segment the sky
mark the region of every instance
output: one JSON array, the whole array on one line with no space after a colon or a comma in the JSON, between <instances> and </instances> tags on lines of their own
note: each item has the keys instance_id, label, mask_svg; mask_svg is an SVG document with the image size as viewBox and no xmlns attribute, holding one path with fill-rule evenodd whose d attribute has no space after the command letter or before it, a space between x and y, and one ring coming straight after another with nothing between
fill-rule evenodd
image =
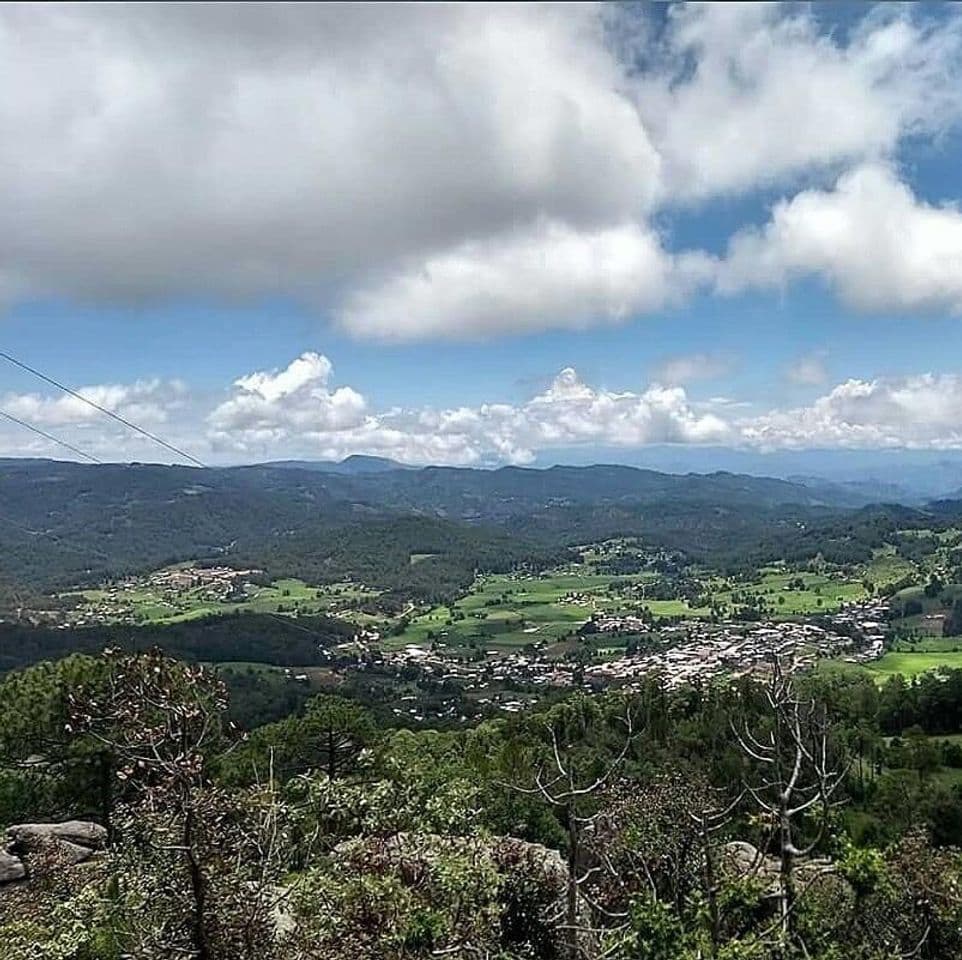
<instances>
[{"instance_id":1,"label":"sky","mask_svg":"<svg viewBox=\"0 0 962 960\"><path fill-rule=\"evenodd\" d=\"M646 451L671 447L695 464L721 449L741 455L906 452L944 456L962 447L962 7L924 4L511 5L21 4L0 4L0 349L210 464L381 455L405 462L484 466L605 461L644 462ZM100 459L171 461L171 453L0 358L0 411ZM0 418L0 456L80 456L12 421Z\"/></svg>"}]
</instances>

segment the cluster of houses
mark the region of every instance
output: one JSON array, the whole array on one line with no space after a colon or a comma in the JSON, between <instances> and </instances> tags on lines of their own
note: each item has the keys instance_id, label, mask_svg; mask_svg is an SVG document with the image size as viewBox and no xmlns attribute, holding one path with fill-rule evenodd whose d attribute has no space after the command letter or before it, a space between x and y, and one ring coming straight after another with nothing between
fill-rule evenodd
<instances>
[{"instance_id":1,"label":"cluster of houses","mask_svg":"<svg viewBox=\"0 0 962 960\"><path fill-rule=\"evenodd\" d=\"M227 603L244 602L255 588L249 579L263 572L255 569L238 569L221 566L209 567L172 567L156 571L145 578L127 578L111 583L98 599L85 601L69 618L69 622L60 625L82 626L103 623L132 622L135 618L136 603L133 594L149 591L156 595L154 603L175 613L185 608L188 593L191 603Z\"/></svg>"},{"instance_id":2,"label":"cluster of houses","mask_svg":"<svg viewBox=\"0 0 962 960\"><path fill-rule=\"evenodd\" d=\"M595 687L618 686L629 688L646 676L658 674L669 688L723 674L733 677L768 671L773 656L789 660L798 668L811 667L817 659L833 657L861 663L883 655L888 608L885 600L870 600L852 604L836 613L805 621L724 622L717 625L695 619L654 629L631 616L599 618L596 625L600 633L656 632L660 641L654 648L583 667L547 656L544 651L488 651L482 660L470 662L455 661L442 652L412 643L400 651L381 653L384 666L415 667L438 680L456 680L466 691L502 690L507 686L560 687L584 683ZM508 713L522 709L525 701L511 698L511 694L499 693L478 703L491 703Z\"/></svg>"}]
</instances>

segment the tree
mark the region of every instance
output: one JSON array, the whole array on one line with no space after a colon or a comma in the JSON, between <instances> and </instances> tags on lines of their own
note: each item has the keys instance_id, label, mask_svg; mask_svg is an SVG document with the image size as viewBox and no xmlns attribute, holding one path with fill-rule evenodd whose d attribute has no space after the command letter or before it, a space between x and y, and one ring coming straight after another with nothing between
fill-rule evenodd
<instances>
[{"instance_id":1,"label":"tree","mask_svg":"<svg viewBox=\"0 0 962 960\"><path fill-rule=\"evenodd\" d=\"M103 663L91 657L74 655L54 663L44 662L4 678L0 683L0 778L10 783L9 802L0 806L0 821L11 822L25 818L95 815L109 830L114 799L114 758L109 749L90 737L78 736L69 730L69 693L78 687L97 688L105 674Z\"/></svg>"},{"instance_id":2,"label":"tree","mask_svg":"<svg viewBox=\"0 0 962 960\"><path fill-rule=\"evenodd\" d=\"M958 597L954 602L951 612L946 618L943 624L943 634L946 636L962 636L962 597Z\"/></svg>"},{"instance_id":3,"label":"tree","mask_svg":"<svg viewBox=\"0 0 962 960\"><path fill-rule=\"evenodd\" d=\"M167 905L168 914L157 928L161 931L170 926L184 930L194 960L218 960L232 955L224 944L233 939L230 924L225 922L223 902L212 903L212 866L220 860L219 849L234 812L229 801L209 789L207 755L224 745L227 701L225 687L202 667L183 664L155 652L124 656L108 650L103 654L107 669L104 682L94 687L80 687L69 695L70 728L94 739L117 760L117 775L132 798L120 830L121 849L133 850L134 874L138 863L154 864L148 887L152 906ZM171 944L165 933L159 943Z\"/></svg>"},{"instance_id":4,"label":"tree","mask_svg":"<svg viewBox=\"0 0 962 960\"><path fill-rule=\"evenodd\" d=\"M770 827L779 860L777 891L778 913L775 928L782 943L794 945L797 939L795 916L799 895L796 880L796 864L799 858L810 855L826 837L836 796L846 776L848 766L837 758L829 737L830 726L826 710L813 700L802 700L796 694L792 672L776 656L771 663L771 677L766 691L768 728L765 734L753 734L746 723L734 731L742 751L758 765L758 776L746 782L745 786L763 819ZM812 814L817 819L813 829L805 822ZM807 843L800 839L808 833Z\"/></svg>"},{"instance_id":5,"label":"tree","mask_svg":"<svg viewBox=\"0 0 962 960\"><path fill-rule=\"evenodd\" d=\"M629 752L634 736L634 724L630 703L625 702L623 714L618 717L620 747L611 759L599 762L596 752L592 762L584 764L583 749L590 742L592 728L605 727L607 719L590 698L580 696L551 710L543 726L550 742L550 750L542 758L535 772L533 788L515 787L521 793L539 797L560 813L567 833L567 865L564 928L566 960L578 960L582 953L581 940L595 931L581 922L582 903L592 904L587 895L586 883L593 874L593 870L582 873L584 866L583 836L586 828L593 823L597 813L588 809L620 768Z\"/></svg>"},{"instance_id":6,"label":"tree","mask_svg":"<svg viewBox=\"0 0 962 960\"><path fill-rule=\"evenodd\" d=\"M355 769L363 751L375 741L376 729L373 719L368 711L355 702L342 697L324 694L308 699L303 713L259 728L252 733L246 742L221 762L221 774L230 783L249 783L264 779L269 766L282 782L297 774L313 770L323 771L332 780L346 775Z\"/></svg>"}]
</instances>

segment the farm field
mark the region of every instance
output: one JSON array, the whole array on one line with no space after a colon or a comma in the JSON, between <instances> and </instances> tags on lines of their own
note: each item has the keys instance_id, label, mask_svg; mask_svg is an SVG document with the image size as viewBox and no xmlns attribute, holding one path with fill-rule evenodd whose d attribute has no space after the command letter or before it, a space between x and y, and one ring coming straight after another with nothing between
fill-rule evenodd
<instances>
[{"instance_id":1,"label":"farm field","mask_svg":"<svg viewBox=\"0 0 962 960\"><path fill-rule=\"evenodd\" d=\"M873 673L877 675L882 682L897 673L909 678L943 667L958 669L962 668L962 652L920 653L888 652L877 662L865 666Z\"/></svg>"},{"instance_id":2,"label":"farm field","mask_svg":"<svg viewBox=\"0 0 962 960\"><path fill-rule=\"evenodd\" d=\"M782 563L761 568L752 577L729 578L707 569L673 567L662 555L648 553L636 542L620 540L581 548L581 560L542 574L493 574L479 578L468 593L447 605L410 604L402 611L397 608L378 609L379 592L350 582L313 586L295 578L258 584L255 570L246 579L225 568L206 572L183 563L137 580L110 584L100 589L62 596L77 604L68 616L75 622L165 624L236 612L335 616L359 626L379 629L385 650L436 644L458 655L478 656L483 650L506 651L531 645L550 648L579 629L593 614L632 615L657 621L689 618L736 617L743 608L776 620L834 612L842 605L866 598L866 583L879 585L906 577L915 567L888 547L879 551L867 567L853 572L794 570ZM426 561L432 554L416 553L410 556L411 565ZM636 570L628 573L601 572L614 569Z\"/></svg>"},{"instance_id":3,"label":"farm field","mask_svg":"<svg viewBox=\"0 0 962 960\"><path fill-rule=\"evenodd\" d=\"M409 644L428 644L436 640L452 648L468 648L478 646L488 649L509 649L557 639L574 631L596 611L612 611L619 608L621 602L609 592L613 582L625 579L606 575L564 573L540 577L523 577L508 575L495 575L480 580L471 593L449 606L438 606L412 619L402 634L385 639L383 647L397 649ZM576 602L564 602L563 598L576 593L584 596Z\"/></svg>"},{"instance_id":4,"label":"farm field","mask_svg":"<svg viewBox=\"0 0 962 960\"><path fill-rule=\"evenodd\" d=\"M944 667L952 669L962 669L962 651L950 651L918 653L897 651L887 653L875 662L863 664L851 663L839 660L822 661L819 666L822 671L844 673L859 672L871 675L877 684L882 685L893 676L901 675L907 679Z\"/></svg>"},{"instance_id":5,"label":"farm field","mask_svg":"<svg viewBox=\"0 0 962 960\"><path fill-rule=\"evenodd\" d=\"M845 578L836 573L799 572L780 567L765 567L752 582L733 581L707 571L685 574L696 585L697 604L683 597L662 600L651 596L661 577L652 571L621 575L597 573L593 564L604 556L597 546L584 552L586 562L541 575L492 575L480 578L468 594L450 605L435 606L410 619L404 629L383 640L384 649L400 649L408 645L441 645L453 652L474 649L508 650L529 645L547 646L576 631L593 614L639 615L644 611L656 620L732 615L743 606L754 606L776 620L836 611L843 604L864 599L868 594L862 578ZM881 557L878 572L904 574L898 558Z\"/></svg>"},{"instance_id":6,"label":"farm field","mask_svg":"<svg viewBox=\"0 0 962 960\"><path fill-rule=\"evenodd\" d=\"M143 624L170 624L204 617L238 612L312 615L321 614L336 615L361 625L379 619L356 609L365 602L376 597L377 593L355 584L345 583L315 587L296 579L279 580L265 586L254 586L238 599L231 594L219 596L207 585L175 589L153 583L149 579L132 585L112 586L60 596L77 602L72 618L79 621L98 622L129 622Z\"/></svg>"}]
</instances>

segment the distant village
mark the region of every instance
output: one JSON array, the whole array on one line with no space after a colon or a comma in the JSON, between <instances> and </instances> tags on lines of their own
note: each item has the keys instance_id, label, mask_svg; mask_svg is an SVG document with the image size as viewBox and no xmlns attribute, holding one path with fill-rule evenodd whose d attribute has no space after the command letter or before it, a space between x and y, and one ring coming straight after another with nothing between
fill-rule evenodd
<instances>
[{"instance_id":1,"label":"distant village","mask_svg":"<svg viewBox=\"0 0 962 960\"><path fill-rule=\"evenodd\" d=\"M101 591L98 598L86 602L69 616L68 621L60 626L82 626L123 622L136 622L133 593L149 590L156 595L152 600L157 606L169 608L171 616L188 608L186 598L195 606L199 603L237 603L246 601L257 588L250 582L251 578L263 572L256 569L237 569L223 566L203 567L168 567L152 573L146 577L131 577L112 582Z\"/></svg>"},{"instance_id":2,"label":"distant village","mask_svg":"<svg viewBox=\"0 0 962 960\"><path fill-rule=\"evenodd\" d=\"M871 661L883 656L889 616L888 600L875 598L847 604L836 612L792 620L729 621L717 622L695 619L658 623L631 613L616 614L596 610L594 597L571 590L560 602L586 608L582 634L611 639L601 662L579 663L560 656L548 643L535 639L521 650L486 650L473 659L456 658L443 645L411 643L398 650L382 650L382 633L374 626L360 627L349 644L321 652L339 670L383 670L416 675L435 682L451 682L480 709L518 712L537 699L539 689L578 686L636 688L644 678L658 674L669 688L722 675L733 678L766 672L774 656L792 661L800 670L813 666L818 659L834 658L856 663ZM171 616L200 604L243 603L257 593L260 570L190 566L161 569L144 578L128 578L111 583L70 614L70 625L78 626L134 621L138 601L148 591L153 605L169 609ZM393 712L417 723L427 720L425 706L412 696ZM645 636L644 649L623 648L624 638ZM292 682L310 683L308 673L289 669L285 672ZM457 719L455 703L460 697L452 697L441 718Z\"/></svg>"},{"instance_id":3,"label":"distant village","mask_svg":"<svg viewBox=\"0 0 962 960\"><path fill-rule=\"evenodd\" d=\"M586 666L551 658L538 649L512 652L488 651L482 661L463 662L413 643L399 651L376 654L377 635L369 631L356 639L377 658L369 662L394 668L414 668L436 680L457 681L466 692L491 693L476 700L481 705L490 704L507 713L522 711L530 700L515 697L504 688L513 686L562 687L579 685L635 689L646 676L659 675L670 688L723 675L733 678L768 672L773 656L792 662L796 669L811 668L820 658L837 658L856 663L873 661L883 656L889 611L887 600L872 599L850 604L837 612L797 621L726 622L714 624L696 619L654 628L635 617L598 616L592 619L598 631L611 634L656 633L660 641L658 649L618 657ZM394 711L420 720L422 708L414 704Z\"/></svg>"}]
</instances>

